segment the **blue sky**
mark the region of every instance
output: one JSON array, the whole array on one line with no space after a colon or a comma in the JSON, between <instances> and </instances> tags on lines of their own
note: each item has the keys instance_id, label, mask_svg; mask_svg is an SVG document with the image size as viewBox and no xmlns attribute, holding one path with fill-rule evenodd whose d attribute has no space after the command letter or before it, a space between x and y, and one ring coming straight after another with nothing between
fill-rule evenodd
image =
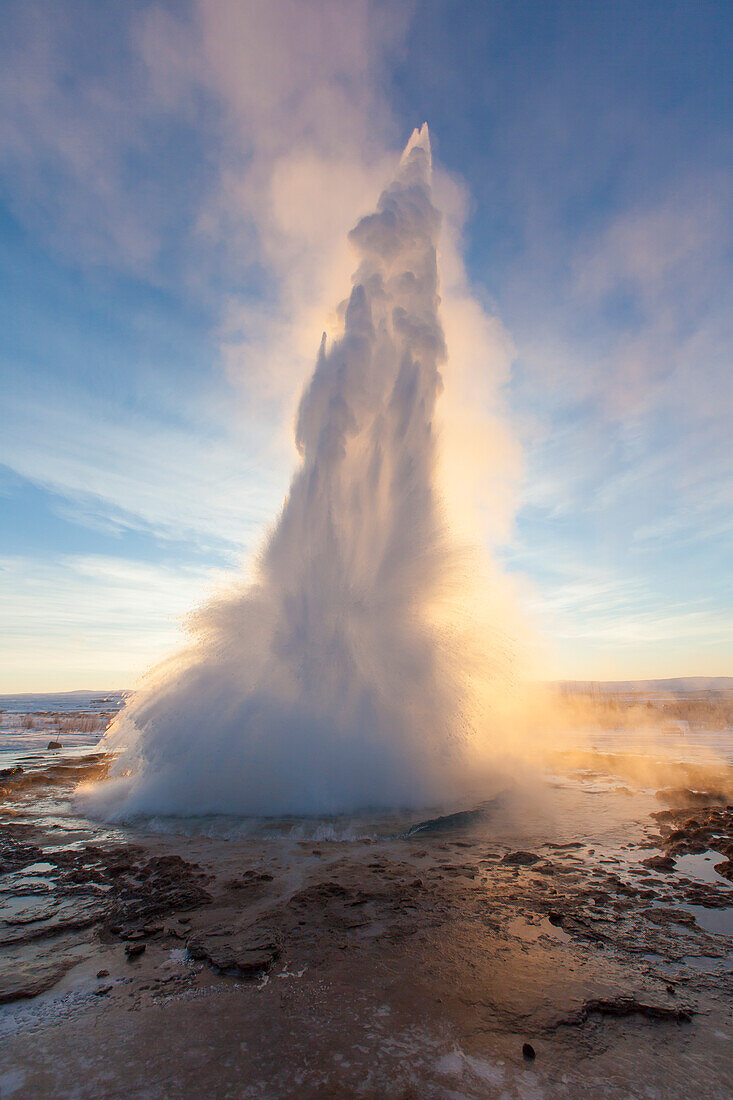
<instances>
[{"instance_id":1,"label":"blue sky","mask_svg":"<svg viewBox=\"0 0 733 1100\"><path fill-rule=\"evenodd\" d=\"M502 442L493 461L511 468L501 519L492 509L485 536L504 568L514 574L529 616L548 643L548 674L579 678L731 673L733 656L731 379L733 14L727 2L393 3L200 0L190 3L9 3L2 5L0 241L0 508L0 691L125 686L177 641L181 619L255 549L280 506L295 459L289 433L293 410L331 310L349 287L345 232L373 201L413 126L427 119L452 233L461 235L465 271L453 259L455 279L494 333L486 355L486 401ZM476 477L502 480L477 450Z\"/></svg>"}]
</instances>

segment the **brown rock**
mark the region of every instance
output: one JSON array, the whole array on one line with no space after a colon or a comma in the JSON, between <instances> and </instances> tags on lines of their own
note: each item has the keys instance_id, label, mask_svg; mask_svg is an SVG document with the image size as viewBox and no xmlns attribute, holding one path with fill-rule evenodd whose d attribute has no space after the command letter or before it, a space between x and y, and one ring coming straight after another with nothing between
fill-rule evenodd
<instances>
[{"instance_id":1,"label":"brown rock","mask_svg":"<svg viewBox=\"0 0 733 1100\"><path fill-rule=\"evenodd\" d=\"M522 851L515 852L506 854L501 861L502 863L514 866L530 866L540 861L541 857L532 852Z\"/></svg>"},{"instance_id":2,"label":"brown rock","mask_svg":"<svg viewBox=\"0 0 733 1100\"><path fill-rule=\"evenodd\" d=\"M674 858L670 856L653 856L641 862L643 866L657 871L668 872L674 871L676 866Z\"/></svg>"},{"instance_id":3,"label":"brown rock","mask_svg":"<svg viewBox=\"0 0 733 1100\"><path fill-rule=\"evenodd\" d=\"M247 930L237 933L229 933L225 931L218 933L195 934L188 939L187 948L192 958L203 961L222 974L250 979L255 978L267 972L280 955L280 946L275 936L267 930L260 931Z\"/></svg>"}]
</instances>

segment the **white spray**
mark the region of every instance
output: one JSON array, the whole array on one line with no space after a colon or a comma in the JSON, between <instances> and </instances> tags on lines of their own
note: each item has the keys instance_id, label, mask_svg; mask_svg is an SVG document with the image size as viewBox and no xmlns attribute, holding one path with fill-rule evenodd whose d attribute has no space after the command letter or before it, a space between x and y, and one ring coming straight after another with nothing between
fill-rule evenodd
<instances>
[{"instance_id":1,"label":"white spray","mask_svg":"<svg viewBox=\"0 0 733 1100\"><path fill-rule=\"evenodd\" d=\"M114 726L108 741L121 752L117 765L118 780L97 793L120 815L135 813L333 814L369 808L425 805L447 800L465 786L483 752L475 679L488 654L466 648L465 556L452 543L437 490L435 410L446 352L440 321L436 246L441 220L431 201L429 137L426 126L412 135L392 183L382 193L375 213L363 218L349 234L359 259L339 338L328 347L324 335L313 376L297 412L296 441L302 459L282 512L257 565L256 579L209 603L194 619L190 647L152 677Z\"/></svg>"}]
</instances>

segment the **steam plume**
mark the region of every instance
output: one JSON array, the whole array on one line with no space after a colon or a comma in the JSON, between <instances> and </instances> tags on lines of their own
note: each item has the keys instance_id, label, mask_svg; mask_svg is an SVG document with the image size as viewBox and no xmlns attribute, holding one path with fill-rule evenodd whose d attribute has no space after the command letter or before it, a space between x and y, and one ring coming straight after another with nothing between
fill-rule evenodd
<instances>
[{"instance_id":1,"label":"steam plume","mask_svg":"<svg viewBox=\"0 0 733 1100\"><path fill-rule=\"evenodd\" d=\"M342 310L342 334L328 347L324 334L313 376L300 402L295 437L302 460L277 523L258 562L254 580L209 603L193 620L190 648L156 673L112 729L109 742L120 749L116 812L287 814L345 812L368 807L430 804L455 794L473 773L484 749L480 682L490 656L472 641L476 608L469 612L464 581L466 557L450 536L437 488L438 443L434 420L446 350L439 315L437 244L441 218L431 202L431 155L426 124L409 141L392 182L381 194L375 212L361 219L349 236L359 258L351 293Z\"/></svg>"}]
</instances>

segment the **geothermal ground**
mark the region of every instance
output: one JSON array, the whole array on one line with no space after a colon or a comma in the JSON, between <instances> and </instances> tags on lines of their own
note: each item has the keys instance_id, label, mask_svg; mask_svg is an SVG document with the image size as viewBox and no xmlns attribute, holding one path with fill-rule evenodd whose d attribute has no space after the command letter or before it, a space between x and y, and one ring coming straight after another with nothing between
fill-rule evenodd
<instances>
[{"instance_id":1,"label":"geothermal ground","mask_svg":"<svg viewBox=\"0 0 733 1100\"><path fill-rule=\"evenodd\" d=\"M729 1097L733 1092L733 958L733 777L729 765L701 766L695 733L661 734L647 753L624 751L625 734L606 731L584 750L557 756L532 789L513 789L471 810L447 816L258 822L224 818L154 821L110 829L76 816L70 797L79 779L103 777L109 761L93 747L6 754L0 834L0 1095L99 1097L521 1097ZM45 737L44 718L36 716L32 737Z\"/></svg>"}]
</instances>

